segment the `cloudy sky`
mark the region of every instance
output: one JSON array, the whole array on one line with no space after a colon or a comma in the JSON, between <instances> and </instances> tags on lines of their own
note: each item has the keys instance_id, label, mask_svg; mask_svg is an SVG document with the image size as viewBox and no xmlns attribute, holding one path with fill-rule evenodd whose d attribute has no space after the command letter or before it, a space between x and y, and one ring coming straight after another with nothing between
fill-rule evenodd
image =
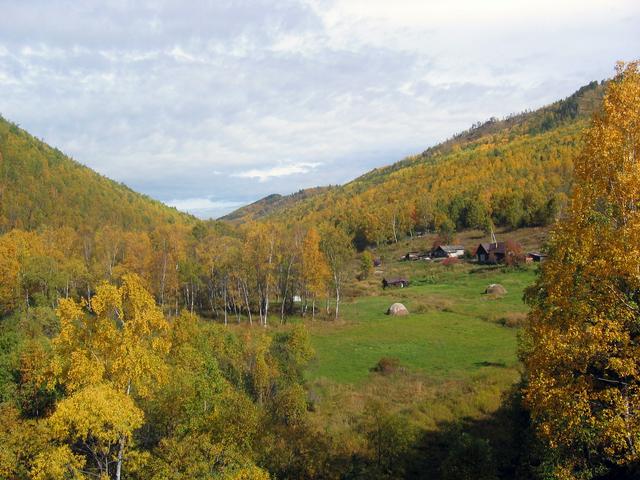
<instances>
[{"instance_id":1,"label":"cloudy sky","mask_svg":"<svg viewBox=\"0 0 640 480\"><path fill-rule=\"evenodd\" d=\"M640 2L634 0L326 0L110 1L0 0L0 114L95 170L165 202L203 217L216 216L271 193L290 193L304 187L342 183L366 171L421 151L480 120L540 106L568 95L586 82L611 76L615 61L640 58Z\"/></svg>"}]
</instances>

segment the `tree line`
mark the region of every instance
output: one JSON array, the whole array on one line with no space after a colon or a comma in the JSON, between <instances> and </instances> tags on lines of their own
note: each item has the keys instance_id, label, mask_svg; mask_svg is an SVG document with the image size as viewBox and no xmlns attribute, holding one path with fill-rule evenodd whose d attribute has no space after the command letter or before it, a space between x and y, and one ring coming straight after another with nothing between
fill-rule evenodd
<instances>
[{"instance_id":1,"label":"tree line","mask_svg":"<svg viewBox=\"0 0 640 480\"><path fill-rule=\"evenodd\" d=\"M200 223L193 227L177 224L169 225L150 231L126 231L118 227L106 226L94 232L78 232L70 228L48 228L37 231L12 230L0 237L0 274L3 280L0 290L0 311L9 313L16 309L43 306L56 307L60 299L91 299L101 282L117 282L128 273L135 273L140 277L163 311L177 316L182 309L208 317L219 317L226 323L243 319L250 324L257 322L266 326L271 316L281 322L296 309L304 316L314 318L319 310L338 316L342 289L353 253L352 242L345 232L330 224L307 227L298 225L286 228L281 225L266 223L254 223L233 231L221 231L215 223Z\"/></svg>"}]
</instances>

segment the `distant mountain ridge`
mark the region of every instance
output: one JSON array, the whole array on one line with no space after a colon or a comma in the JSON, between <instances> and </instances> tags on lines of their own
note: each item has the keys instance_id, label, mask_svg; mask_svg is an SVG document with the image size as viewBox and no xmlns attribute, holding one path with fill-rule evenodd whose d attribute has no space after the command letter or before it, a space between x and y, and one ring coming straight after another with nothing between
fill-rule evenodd
<instances>
[{"instance_id":1,"label":"distant mountain ridge","mask_svg":"<svg viewBox=\"0 0 640 480\"><path fill-rule=\"evenodd\" d=\"M336 187L329 186L327 187L315 187L301 190L289 195L272 194L248 205L242 207L218 219L223 220L233 223L243 223L250 220L258 220L271 214L272 212L285 209L289 206L316 196Z\"/></svg>"}]
</instances>

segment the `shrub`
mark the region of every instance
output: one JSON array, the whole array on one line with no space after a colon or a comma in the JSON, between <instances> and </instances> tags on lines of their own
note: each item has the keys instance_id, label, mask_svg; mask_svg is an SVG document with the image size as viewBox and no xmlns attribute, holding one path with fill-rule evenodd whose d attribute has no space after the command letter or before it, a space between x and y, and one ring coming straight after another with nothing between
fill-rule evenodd
<instances>
[{"instance_id":1,"label":"shrub","mask_svg":"<svg viewBox=\"0 0 640 480\"><path fill-rule=\"evenodd\" d=\"M522 326L527 317L527 313L517 312L510 312L499 318L497 321L500 325L510 328L516 328Z\"/></svg>"},{"instance_id":2,"label":"shrub","mask_svg":"<svg viewBox=\"0 0 640 480\"><path fill-rule=\"evenodd\" d=\"M382 357L372 369L372 371L383 374L389 374L394 373L400 369L400 362L398 358L390 357Z\"/></svg>"},{"instance_id":3,"label":"shrub","mask_svg":"<svg viewBox=\"0 0 640 480\"><path fill-rule=\"evenodd\" d=\"M360 262L360 270L358 275L358 279L362 280L366 279L373 273L374 269L374 260L372 254L368 251L364 251L361 257Z\"/></svg>"},{"instance_id":4,"label":"shrub","mask_svg":"<svg viewBox=\"0 0 640 480\"><path fill-rule=\"evenodd\" d=\"M441 466L441 470L442 478L446 480L498 480L497 471L492 449L488 441L485 439L474 437L466 433L462 433L455 439L455 443L451 447L447 457Z\"/></svg>"},{"instance_id":5,"label":"shrub","mask_svg":"<svg viewBox=\"0 0 640 480\"><path fill-rule=\"evenodd\" d=\"M452 266L457 264L461 262L460 261L457 257L448 257L442 261L442 265L445 266Z\"/></svg>"}]
</instances>

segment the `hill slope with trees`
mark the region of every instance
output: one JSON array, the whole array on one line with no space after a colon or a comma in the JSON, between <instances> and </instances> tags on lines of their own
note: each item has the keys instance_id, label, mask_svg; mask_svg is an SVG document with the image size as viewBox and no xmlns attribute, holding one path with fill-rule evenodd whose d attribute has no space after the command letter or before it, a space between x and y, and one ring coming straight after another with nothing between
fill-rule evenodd
<instances>
[{"instance_id":1,"label":"hill slope with trees","mask_svg":"<svg viewBox=\"0 0 640 480\"><path fill-rule=\"evenodd\" d=\"M0 233L16 228L32 230L42 227L67 227L94 230L99 226L107 224L129 230L149 230L159 225L169 223L195 223L194 218L177 210L136 192L122 184L113 181L78 163L62 153L34 137L16 125L0 117Z\"/></svg>"},{"instance_id":2,"label":"hill slope with trees","mask_svg":"<svg viewBox=\"0 0 640 480\"><path fill-rule=\"evenodd\" d=\"M272 194L248 205L242 207L224 216L220 219L234 223L245 223L251 220L258 220L267 216L274 211L279 210L284 210L296 204L328 191L334 187L316 187L300 190L292 194L284 196L279 194Z\"/></svg>"},{"instance_id":3,"label":"hill slope with trees","mask_svg":"<svg viewBox=\"0 0 640 480\"><path fill-rule=\"evenodd\" d=\"M375 169L345 185L310 195L297 195L285 203L260 201L261 210L243 208L227 216L238 223L248 219L268 219L307 218L311 221L331 220L344 226L361 245L393 241L403 234L423 229L450 232L458 228L485 228L491 225L516 227L548 224L564 204L571 188L572 161L581 147L581 132L601 103L605 85L594 81L567 98L535 111L513 115L501 120L491 119L417 155L405 159L386 167Z\"/></svg>"}]
</instances>

